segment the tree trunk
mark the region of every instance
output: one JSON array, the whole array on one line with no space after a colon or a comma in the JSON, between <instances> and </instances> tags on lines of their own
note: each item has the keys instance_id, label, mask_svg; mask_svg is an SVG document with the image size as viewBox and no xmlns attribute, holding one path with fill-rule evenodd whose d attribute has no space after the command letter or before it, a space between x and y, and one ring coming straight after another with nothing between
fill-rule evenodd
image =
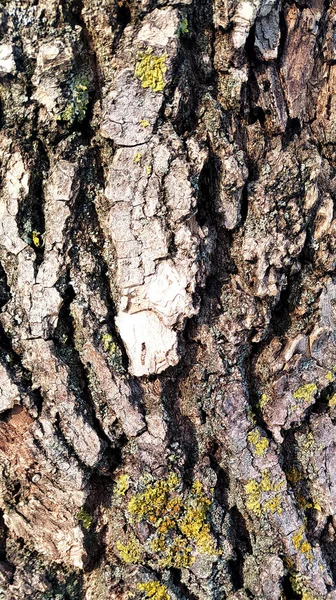
<instances>
[{"instance_id":1,"label":"tree trunk","mask_svg":"<svg viewBox=\"0 0 336 600\"><path fill-rule=\"evenodd\" d=\"M336 285L335 154L336 132L336 6L316 0L281 3L274 0L0 0L0 199L1 215L0 262L0 600L107 600L150 599L155 600L336 599Z\"/></svg>"}]
</instances>

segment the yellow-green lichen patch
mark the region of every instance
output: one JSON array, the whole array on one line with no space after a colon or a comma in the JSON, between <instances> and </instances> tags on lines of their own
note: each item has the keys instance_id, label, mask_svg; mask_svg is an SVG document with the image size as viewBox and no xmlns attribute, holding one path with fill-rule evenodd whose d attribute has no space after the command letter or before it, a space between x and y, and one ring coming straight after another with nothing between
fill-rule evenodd
<instances>
[{"instance_id":1,"label":"yellow-green lichen patch","mask_svg":"<svg viewBox=\"0 0 336 600\"><path fill-rule=\"evenodd\" d=\"M80 511L76 514L77 519L81 522L83 527L87 530L89 530L92 525L93 519L91 515L82 507Z\"/></svg>"},{"instance_id":2,"label":"yellow-green lichen patch","mask_svg":"<svg viewBox=\"0 0 336 600\"><path fill-rule=\"evenodd\" d=\"M133 160L135 164L139 164L141 161L142 156L140 152L138 152L134 155Z\"/></svg>"},{"instance_id":3,"label":"yellow-green lichen patch","mask_svg":"<svg viewBox=\"0 0 336 600\"><path fill-rule=\"evenodd\" d=\"M116 345L113 339L112 335L105 333L102 337L103 347L105 352L114 353L116 349Z\"/></svg>"},{"instance_id":4,"label":"yellow-green lichen patch","mask_svg":"<svg viewBox=\"0 0 336 600\"><path fill-rule=\"evenodd\" d=\"M116 482L116 484L115 493L119 496L124 496L127 492L129 488L129 475L125 474L121 474L123 475L120 475Z\"/></svg>"},{"instance_id":5,"label":"yellow-green lichen patch","mask_svg":"<svg viewBox=\"0 0 336 600\"><path fill-rule=\"evenodd\" d=\"M137 584L137 589L140 591L145 593L145 597L152 600L170 600L171 596L167 592L166 586L162 584L157 581L150 582L142 583Z\"/></svg>"},{"instance_id":6,"label":"yellow-green lichen patch","mask_svg":"<svg viewBox=\"0 0 336 600\"><path fill-rule=\"evenodd\" d=\"M145 521L154 527L154 532L148 541L147 552L160 568L183 568L188 567L194 562L196 554L218 555L211 534L207 517L212 501L205 493L201 483L197 480L190 490L182 491L182 481L173 473L168 478L146 483L143 491L132 496L129 501L127 509L131 520L138 522Z\"/></svg>"},{"instance_id":7,"label":"yellow-green lichen patch","mask_svg":"<svg viewBox=\"0 0 336 600\"><path fill-rule=\"evenodd\" d=\"M176 32L178 36L185 35L189 33L188 22L189 21L185 18L186 19L182 19L178 27L177 32Z\"/></svg>"},{"instance_id":8,"label":"yellow-green lichen patch","mask_svg":"<svg viewBox=\"0 0 336 600\"><path fill-rule=\"evenodd\" d=\"M312 561L313 559L312 548L310 544L305 540L303 536L304 532L304 526L301 526L297 533L293 535L292 540L295 549L299 551L306 556L307 560Z\"/></svg>"},{"instance_id":9,"label":"yellow-green lichen patch","mask_svg":"<svg viewBox=\"0 0 336 600\"><path fill-rule=\"evenodd\" d=\"M157 56L153 54L152 48L150 48L145 52L138 53L138 56L135 69L134 76L140 80L143 88L150 88L155 92L161 92L165 86L164 75L166 71L166 61L167 55Z\"/></svg>"},{"instance_id":10,"label":"yellow-green lichen patch","mask_svg":"<svg viewBox=\"0 0 336 600\"><path fill-rule=\"evenodd\" d=\"M329 382L333 382L334 380L334 376L335 376L333 372L332 371L328 371L328 372L325 377L326 377L326 378Z\"/></svg>"},{"instance_id":11,"label":"yellow-green lichen patch","mask_svg":"<svg viewBox=\"0 0 336 600\"><path fill-rule=\"evenodd\" d=\"M259 407L261 410L269 403L270 399L265 393L263 393L259 401Z\"/></svg>"},{"instance_id":12,"label":"yellow-green lichen patch","mask_svg":"<svg viewBox=\"0 0 336 600\"><path fill-rule=\"evenodd\" d=\"M334 408L336 405L336 393L334 394L330 397L329 396L328 405L330 408Z\"/></svg>"},{"instance_id":13,"label":"yellow-green lichen patch","mask_svg":"<svg viewBox=\"0 0 336 600\"><path fill-rule=\"evenodd\" d=\"M293 393L293 397L296 399L304 400L306 402L311 402L313 399L314 394L317 390L317 387L315 383L309 383L299 388Z\"/></svg>"},{"instance_id":14,"label":"yellow-green lichen patch","mask_svg":"<svg viewBox=\"0 0 336 600\"><path fill-rule=\"evenodd\" d=\"M88 105L89 101L89 91L88 93L89 82L86 76L79 76L75 78L72 88L72 100L64 111L56 117L56 120L68 122L70 124L74 123L75 120L82 122L85 118Z\"/></svg>"},{"instance_id":15,"label":"yellow-green lichen patch","mask_svg":"<svg viewBox=\"0 0 336 600\"><path fill-rule=\"evenodd\" d=\"M131 563L135 564L140 562L141 558L141 550L139 542L133 533L128 541L126 545L123 544L119 541L117 541L117 548L120 558L126 563Z\"/></svg>"},{"instance_id":16,"label":"yellow-green lichen patch","mask_svg":"<svg viewBox=\"0 0 336 600\"><path fill-rule=\"evenodd\" d=\"M101 339L103 344L103 348L105 352L109 354L110 360L115 370L119 372L123 370L122 359L122 354L120 349L111 334L105 333Z\"/></svg>"},{"instance_id":17,"label":"yellow-green lichen patch","mask_svg":"<svg viewBox=\"0 0 336 600\"><path fill-rule=\"evenodd\" d=\"M321 600L321 597L313 593L305 583L305 578L301 574L293 573L290 576L290 580L291 586L294 592L303 600Z\"/></svg>"},{"instance_id":18,"label":"yellow-green lichen patch","mask_svg":"<svg viewBox=\"0 0 336 600\"><path fill-rule=\"evenodd\" d=\"M140 126L143 126L141 127L146 128L150 126L150 122L146 119L141 119L139 122Z\"/></svg>"},{"instance_id":19,"label":"yellow-green lichen patch","mask_svg":"<svg viewBox=\"0 0 336 600\"><path fill-rule=\"evenodd\" d=\"M282 497L279 493L283 486L282 482L275 483L275 482L271 480L270 473L266 468L262 473L261 481L260 482L250 479L245 486L245 490L247 497L246 507L259 517L263 514L269 512L273 514L277 512L281 515L282 511L281 503ZM266 497L271 493L271 497Z\"/></svg>"},{"instance_id":20,"label":"yellow-green lichen patch","mask_svg":"<svg viewBox=\"0 0 336 600\"><path fill-rule=\"evenodd\" d=\"M254 430L248 434L247 438L250 443L253 447L254 451L257 456L264 456L268 448L269 444L269 443L266 437L261 437L260 432L256 429Z\"/></svg>"},{"instance_id":21,"label":"yellow-green lichen patch","mask_svg":"<svg viewBox=\"0 0 336 600\"><path fill-rule=\"evenodd\" d=\"M37 248L41 248L39 247L43 246L43 242L42 238L41 233L35 230L33 230L31 236L32 241L33 245Z\"/></svg>"}]
</instances>

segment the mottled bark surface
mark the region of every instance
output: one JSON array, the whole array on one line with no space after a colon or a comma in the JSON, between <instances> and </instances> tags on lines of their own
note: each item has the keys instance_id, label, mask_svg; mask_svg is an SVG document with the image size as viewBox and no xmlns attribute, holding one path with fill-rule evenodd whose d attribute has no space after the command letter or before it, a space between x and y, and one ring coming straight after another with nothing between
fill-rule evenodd
<instances>
[{"instance_id":1,"label":"mottled bark surface","mask_svg":"<svg viewBox=\"0 0 336 600\"><path fill-rule=\"evenodd\" d=\"M159 600L319 600L336 598L336 225L334 206L336 194L336 7L320 0L293 3L262 0L0 0L0 500L0 599L5 600L127 600L133 598Z\"/></svg>"}]
</instances>

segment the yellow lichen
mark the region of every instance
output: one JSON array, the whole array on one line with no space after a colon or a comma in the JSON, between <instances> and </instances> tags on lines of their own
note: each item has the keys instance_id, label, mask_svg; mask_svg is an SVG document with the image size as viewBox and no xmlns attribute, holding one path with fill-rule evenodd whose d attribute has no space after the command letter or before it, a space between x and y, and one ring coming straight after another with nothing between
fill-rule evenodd
<instances>
[{"instance_id":1,"label":"yellow lichen","mask_svg":"<svg viewBox=\"0 0 336 600\"><path fill-rule=\"evenodd\" d=\"M43 244L42 240L41 235L38 231L34 230L33 229L31 236L33 244L36 248L38 248L42 246Z\"/></svg>"},{"instance_id":2,"label":"yellow lichen","mask_svg":"<svg viewBox=\"0 0 336 600\"><path fill-rule=\"evenodd\" d=\"M142 156L140 152L138 152L134 155L133 159L134 163L138 164L139 162L140 164L141 160Z\"/></svg>"},{"instance_id":3,"label":"yellow lichen","mask_svg":"<svg viewBox=\"0 0 336 600\"><path fill-rule=\"evenodd\" d=\"M263 393L259 401L259 408L262 409L269 403L270 399L265 393Z\"/></svg>"},{"instance_id":4,"label":"yellow lichen","mask_svg":"<svg viewBox=\"0 0 336 600\"><path fill-rule=\"evenodd\" d=\"M139 123L142 127L147 128L149 125L150 127L150 122L146 119L141 119L139 122Z\"/></svg>"},{"instance_id":5,"label":"yellow lichen","mask_svg":"<svg viewBox=\"0 0 336 600\"><path fill-rule=\"evenodd\" d=\"M146 593L146 598L153 600L170 600L171 598L167 591L166 586L162 584L157 581L150 582L142 583L137 584L137 589L142 592Z\"/></svg>"},{"instance_id":6,"label":"yellow lichen","mask_svg":"<svg viewBox=\"0 0 336 600\"><path fill-rule=\"evenodd\" d=\"M162 568L184 568L189 566L194 562L196 553L208 554L214 556L218 554L215 548L215 544L210 531L210 526L207 522L207 516L212 500L205 494L203 486L200 481L195 481L190 491L181 492L181 481L174 472L168 478L147 483L143 492L134 495L128 502L128 512L135 521L146 521L154 527L156 531L149 542L150 551L156 553L155 559Z\"/></svg>"},{"instance_id":7,"label":"yellow lichen","mask_svg":"<svg viewBox=\"0 0 336 600\"><path fill-rule=\"evenodd\" d=\"M264 456L268 448L269 444L269 443L266 437L261 437L260 433L256 428L255 430L249 433L247 437L248 441L254 446L255 452L258 456Z\"/></svg>"},{"instance_id":8,"label":"yellow lichen","mask_svg":"<svg viewBox=\"0 0 336 600\"><path fill-rule=\"evenodd\" d=\"M136 537L132 534L127 544L123 545L119 540L116 545L119 553L120 558L127 563L131 563L135 564L140 562L141 556L141 550L140 545Z\"/></svg>"},{"instance_id":9,"label":"yellow lichen","mask_svg":"<svg viewBox=\"0 0 336 600\"><path fill-rule=\"evenodd\" d=\"M293 544L295 549L299 551L306 556L307 560L311 561L313 560L312 547L307 541L303 539L304 529L304 525L301 526L301 527L295 535L294 534L292 538Z\"/></svg>"},{"instance_id":10,"label":"yellow lichen","mask_svg":"<svg viewBox=\"0 0 336 600\"><path fill-rule=\"evenodd\" d=\"M281 496L279 493L283 486L282 482L275 483L275 482L271 480L269 471L267 469L262 472L261 482L258 482L252 479L251 478L245 486L245 491L248 498L246 503L246 507L260 517L264 513L270 512L274 513L276 512L280 514L282 513L281 500ZM270 492L274 494L271 498L265 498L265 494Z\"/></svg>"},{"instance_id":11,"label":"yellow lichen","mask_svg":"<svg viewBox=\"0 0 336 600\"><path fill-rule=\"evenodd\" d=\"M334 380L334 373L333 375L332 371L329 371L326 375L327 376L325 376L328 381L333 382Z\"/></svg>"},{"instance_id":12,"label":"yellow lichen","mask_svg":"<svg viewBox=\"0 0 336 600\"><path fill-rule=\"evenodd\" d=\"M113 339L112 335L108 334L104 334L102 337L103 347L105 352L114 353L116 350L116 344L113 340Z\"/></svg>"},{"instance_id":13,"label":"yellow lichen","mask_svg":"<svg viewBox=\"0 0 336 600\"><path fill-rule=\"evenodd\" d=\"M192 549L188 542L188 540L182 536L176 536L173 540L169 545L165 553L164 558L159 561L160 566L163 568L175 568L179 569L188 567L195 561L195 557L191 555Z\"/></svg>"},{"instance_id":14,"label":"yellow lichen","mask_svg":"<svg viewBox=\"0 0 336 600\"><path fill-rule=\"evenodd\" d=\"M328 405L330 408L334 408L336 405L336 393L334 394L329 398Z\"/></svg>"},{"instance_id":15,"label":"yellow lichen","mask_svg":"<svg viewBox=\"0 0 336 600\"><path fill-rule=\"evenodd\" d=\"M163 76L166 71L166 67L165 62L168 55L157 56L153 55L151 47L145 52L139 53L135 69L134 76L140 80L143 88L150 88L155 92L160 92L164 89L165 85Z\"/></svg>"},{"instance_id":16,"label":"yellow lichen","mask_svg":"<svg viewBox=\"0 0 336 600\"><path fill-rule=\"evenodd\" d=\"M115 491L118 496L124 496L127 492L129 488L129 475L125 474L121 474L123 475L120 475L116 483L116 487Z\"/></svg>"},{"instance_id":17,"label":"yellow lichen","mask_svg":"<svg viewBox=\"0 0 336 600\"><path fill-rule=\"evenodd\" d=\"M301 597L301 600L320 600L320 597L312 593L310 589L305 584L305 578L300 574L295 573L290 575L290 581L292 588L295 593Z\"/></svg>"},{"instance_id":18,"label":"yellow lichen","mask_svg":"<svg viewBox=\"0 0 336 600\"><path fill-rule=\"evenodd\" d=\"M313 398L315 391L317 391L317 387L315 383L309 383L299 388L293 393L293 397L296 399L301 399L307 402L311 402Z\"/></svg>"},{"instance_id":19,"label":"yellow lichen","mask_svg":"<svg viewBox=\"0 0 336 600\"><path fill-rule=\"evenodd\" d=\"M152 171L152 167L151 165L147 165L145 166L146 172L149 175L151 175Z\"/></svg>"}]
</instances>

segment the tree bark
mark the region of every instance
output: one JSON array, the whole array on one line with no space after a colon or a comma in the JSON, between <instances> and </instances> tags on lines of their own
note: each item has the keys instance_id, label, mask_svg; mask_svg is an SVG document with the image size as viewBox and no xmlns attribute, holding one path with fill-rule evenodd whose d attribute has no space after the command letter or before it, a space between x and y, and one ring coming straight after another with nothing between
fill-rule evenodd
<instances>
[{"instance_id":1,"label":"tree bark","mask_svg":"<svg viewBox=\"0 0 336 600\"><path fill-rule=\"evenodd\" d=\"M219 600L336 599L336 285L335 154L336 132L336 9L334 3L262 0L0 0L0 327L0 599L87 600Z\"/></svg>"}]
</instances>

